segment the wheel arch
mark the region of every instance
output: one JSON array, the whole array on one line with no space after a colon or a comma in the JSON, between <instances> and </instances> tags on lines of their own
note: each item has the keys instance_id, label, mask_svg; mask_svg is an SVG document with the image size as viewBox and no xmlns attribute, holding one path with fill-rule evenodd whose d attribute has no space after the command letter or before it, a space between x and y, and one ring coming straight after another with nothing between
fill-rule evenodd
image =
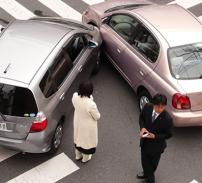
<instances>
[{"instance_id":1,"label":"wheel arch","mask_svg":"<svg viewBox=\"0 0 202 183\"><path fill-rule=\"evenodd\" d=\"M140 85L137 89L136 91L138 96L142 91L146 91L151 97L151 95L147 88L142 85Z\"/></svg>"}]
</instances>

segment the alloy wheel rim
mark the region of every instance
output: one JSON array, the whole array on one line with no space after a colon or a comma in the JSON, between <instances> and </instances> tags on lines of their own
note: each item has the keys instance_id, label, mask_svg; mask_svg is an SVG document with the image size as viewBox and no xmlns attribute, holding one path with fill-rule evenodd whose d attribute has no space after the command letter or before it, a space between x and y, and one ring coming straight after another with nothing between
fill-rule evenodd
<instances>
[{"instance_id":1,"label":"alloy wheel rim","mask_svg":"<svg viewBox=\"0 0 202 183\"><path fill-rule=\"evenodd\" d=\"M55 134L54 143L54 147L57 148L58 148L61 142L63 132L62 131L62 127L63 126L59 125L56 130Z\"/></svg>"},{"instance_id":2,"label":"alloy wheel rim","mask_svg":"<svg viewBox=\"0 0 202 183\"><path fill-rule=\"evenodd\" d=\"M148 98L149 97L143 96L140 98L140 109L142 110L145 104L149 103L150 102Z\"/></svg>"}]
</instances>

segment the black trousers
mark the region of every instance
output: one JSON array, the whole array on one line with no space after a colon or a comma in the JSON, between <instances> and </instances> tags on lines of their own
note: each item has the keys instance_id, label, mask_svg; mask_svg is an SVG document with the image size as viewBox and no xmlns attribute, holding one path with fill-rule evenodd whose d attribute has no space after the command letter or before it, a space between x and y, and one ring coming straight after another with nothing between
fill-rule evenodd
<instances>
[{"instance_id":1,"label":"black trousers","mask_svg":"<svg viewBox=\"0 0 202 183\"><path fill-rule=\"evenodd\" d=\"M156 154L152 154L154 155L148 153L144 151L144 148L141 148L141 157L142 167L144 172L144 176L147 178L145 179L147 183L155 183L155 176L154 174L157 168L159 161L160 161L161 153Z\"/></svg>"}]
</instances>

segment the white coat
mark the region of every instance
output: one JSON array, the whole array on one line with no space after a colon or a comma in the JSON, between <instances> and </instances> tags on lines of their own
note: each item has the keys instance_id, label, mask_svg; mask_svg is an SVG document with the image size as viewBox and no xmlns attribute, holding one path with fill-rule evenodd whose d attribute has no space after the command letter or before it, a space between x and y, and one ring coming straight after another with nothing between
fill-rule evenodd
<instances>
[{"instance_id":1,"label":"white coat","mask_svg":"<svg viewBox=\"0 0 202 183\"><path fill-rule=\"evenodd\" d=\"M100 114L94 101L93 102L93 97L90 98L86 97L80 97L77 92L73 94L72 102L75 110L74 113L74 143L75 143L77 147L81 147L84 149L89 149L97 147L98 141L98 131L97 122L100 118Z\"/></svg>"}]
</instances>

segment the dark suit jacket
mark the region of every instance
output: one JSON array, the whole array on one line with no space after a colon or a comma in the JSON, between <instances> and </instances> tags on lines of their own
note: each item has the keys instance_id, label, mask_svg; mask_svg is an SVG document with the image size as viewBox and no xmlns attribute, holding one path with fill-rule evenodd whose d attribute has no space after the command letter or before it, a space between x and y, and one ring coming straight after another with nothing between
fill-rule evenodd
<instances>
[{"instance_id":1,"label":"dark suit jacket","mask_svg":"<svg viewBox=\"0 0 202 183\"><path fill-rule=\"evenodd\" d=\"M166 144L166 139L170 138L172 137L172 133L171 133L173 125L171 116L169 115L167 111L164 110L156 119L152 124L152 122L153 104L146 104L141 113L140 114L139 121L140 129L145 128L150 132L154 134L155 134L155 139L151 139L141 138L140 143L141 149L150 154L163 153L167 145Z\"/></svg>"}]
</instances>

